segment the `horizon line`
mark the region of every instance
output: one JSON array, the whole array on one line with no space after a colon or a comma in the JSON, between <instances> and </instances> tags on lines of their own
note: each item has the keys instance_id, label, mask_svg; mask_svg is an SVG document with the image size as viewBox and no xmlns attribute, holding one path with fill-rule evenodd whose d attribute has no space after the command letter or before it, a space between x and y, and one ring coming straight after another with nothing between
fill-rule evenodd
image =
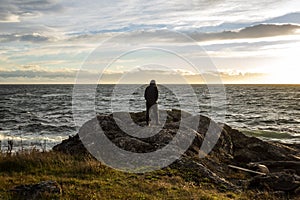
<instances>
[{"instance_id":1,"label":"horizon line","mask_svg":"<svg viewBox=\"0 0 300 200\"><path fill-rule=\"evenodd\" d=\"M222 83L224 84L220 83L159 83L156 85L300 85L300 83ZM116 85L119 83L96 83L98 84L92 83L79 83L81 84L75 83L0 83L0 85ZM146 83L123 83L119 85L137 85L142 84L140 85L147 84L145 85L149 84L148 82Z\"/></svg>"}]
</instances>

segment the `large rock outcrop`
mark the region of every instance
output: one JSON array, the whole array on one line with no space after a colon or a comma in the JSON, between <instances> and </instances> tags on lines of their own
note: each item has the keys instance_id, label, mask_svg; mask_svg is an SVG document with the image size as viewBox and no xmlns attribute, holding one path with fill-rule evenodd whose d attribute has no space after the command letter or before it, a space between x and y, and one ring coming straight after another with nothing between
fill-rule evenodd
<instances>
[{"instance_id":1,"label":"large rock outcrop","mask_svg":"<svg viewBox=\"0 0 300 200\"><path fill-rule=\"evenodd\" d=\"M97 116L97 120L105 134L115 145L127 151L139 153L152 152L163 147L173 140L180 126L180 119L184 118L185 124L181 125L181 130L187 134L193 134L194 138L190 146L179 159L170 166L179 170L186 170L190 169L197 178L208 178L218 185L225 185L227 189L234 188L247 187L251 188L287 191L292 193L299 190L300 184L297 177L300 175L299 169L300 163L300 151L297 145L287 145L276 143L263 141L254 137L249 137L225 124L218 124L206 116L192 116L191 114L177 110L166 111L166 122L158 133L150 137L135 137L128 134L121 129L118 125L125 125L129 123L128 118L125 114L119 113L116 115L101 115ZM72 137L55 146L52 150L63 152L70 154L78 154L89 155L78 135ZM249 166L259 166L269 173L264 175L255 176L243 171L238 172L244 174L244 180L232 178L237 171L228 167L228 165L234 165L245 168L249 168ZM130 113L132 120L141 127L145 126L145 112ZM204 155L200 145L206 145L207 148L212 148L211 152L203 158L199 160L199 156ZM215 134L220 134L216 144L210 142L209 137ZM188 124L190 122L195 122L195 119L199 120L199 124L196 128ZM148 127L149 132L154 131L155 127ZM290 171L288 173L282 173L283 168ZM209 135L204 144L204 138L209 132ZM281 173L279 179L276 173ZM261 184L255 184L258 182L264 182ZM284 185L289 184L289 186Z\"/></svg>"},{"instance_id":2,"label":"large rock outcrop","mask_svg":"<svg viewBox=\"0 0 300 200\"><path fill-rule=\"evenodd\" d=\"M154 151L164 146L170 142L176 134L179 128L181 115L186 118L190 118L194 120L192 116L188 113L182 112L178 110L173 110L171 111L167 111L167 120L163 127L158 133L153 136L145 138L134 137L126 133L120 129L119 124L126 124L126 116L122 117L122 113L116 117L111 114L109 115L100 115L96 117L102 129L110 140L116 145L128 151L136 152L138 153ZM221 132L220 138L214 148L213 152L218 153L224 158L232 159L233 150L233 144L229 135L226 130L221 128L217 123L204 116L198 117L199 125L197 129L192 131L189 125L181 127L183 131L192 132L194 135L194 139L192 144L189 149L185 153L186 156L198 156L201 145L205 136L208 131ZM55 146L52 150L73 154L83 154L87 153L79 138L78 133L77 135L71 136L66 140L62 141L62 143ZM143 111L139 113L130 113L132 118L135 123L141 126L145 126L145 122L144 118L145 114ZM150 127L146 130L152 131L156 131L157 127ZM207 129L210 125L210 130ZM207 145L209 145L208 141Z\"/></svg>"}]
</instances>

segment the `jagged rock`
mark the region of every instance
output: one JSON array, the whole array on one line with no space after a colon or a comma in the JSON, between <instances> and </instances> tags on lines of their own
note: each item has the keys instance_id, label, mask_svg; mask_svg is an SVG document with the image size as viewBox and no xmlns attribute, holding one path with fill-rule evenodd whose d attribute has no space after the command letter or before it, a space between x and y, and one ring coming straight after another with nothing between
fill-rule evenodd
<instances>
[{"instance_id":1,"label":"jagged rock","mask_svg":"<svg viewBox=\"0 0 300 200\"><path fill-rule=\"evenodd\" d=\"M227 125L224 125L224 129L229 133L233 144L233 156L236 161L240 163L244 163L266 161L272 160L275 161L291 161L300 160L294 157L293 155L299 154L299 150L294 149L286 146L282 144L263 141L257 138L253 137L249 137L237 130L233 129Z\"/></svg>"},{"instance_id":2,"label":"jagged rock","mask_svg":"<svg viewBox=\"0 0 300 200\"><path fill-rule=\"evenodd\" d=\"M68 139L61 141L63 142L59 144L54 146L53 149L55 151L61 152L73 155L76 154L89 154L88 152L82 143L80 139L78 134L74 135L76 136L69 136L69 138Z\"/></svg>"},{"instance_id":3,"label":"jagged rock","mask_svg":"<svg viewBox=\"0 0 300 200\"><path fill-rule=\"evenodd\" d=\"M261 189L275 191L280 191L293 192L297 190L300 186L300 177L294 174L291 174L283 172L278 172L276 173L270 173L266 175L262 175L256 176L249 182L249 188Z\"/></svg>"},{"instance_id":4,"label":"jagged rock","mask_svg":"<svg viewBox=\"0 0 300 200\"><path fill-rule=\"evenodd\" d=\"M55 181L47 180L49 181L43 181L36 184L20 185L15 187L10 191L13 193L13 197L17 199L23 199L25 200L30 199L32 200L41 199L46 196L47 197L51 197L51 199L59 199L62 192L62 190L59 184Z\"/></svg>"},{"instance_id":5,"label":"jagged rock","mask_svg":"<svg viewBox=\"0 0 300 200\"><path fill-rule=\"evenodd\" d=\"M248 162L253 162L257 170L266 173L271 172L267 177L257 177L251 181L252 186L258 179L267 184L268 180L274 184L268 183L269 187L275 189L287 189L281 186L285 179L289 190L298 183L292 181L291 175L282 175L277 179L271 174L282 170L280 163L284 162L285 169L292 170L295 175L300 175L299 166L300 159L298 158L300 154L300 150L299 146L287 145L271 142L266 142L254 137L249 137L225 124L218 124L206 116L192 116L191 114L177 110L165 111L166 117L166 121L157 133L157 127L151 126L146 128L146 137L138 137L140 132L138 130L136 124L145 128L145 112L133 113L129 113L132 120L128 118L128 114L124 113L116 113L108 115L100 115L86 123L88 128L87 133L84 137L95 143L97 148L102 144L98 141L94 141L95 133L89 134L97 126L101 127L108 139L121 149L137 153L143 153L152 152L167 146L172 140L176 143L185 142L187 136L193 136L193 140L189 148L182 155L186 160L177 160L173 166L180 170L192 169L195 178L207 177L215 183L224 185L228 188L237 188L226 179L234 181L230 176L231 171L227 165L231 164L247 168ZM76 136L70 137L54 147L53 150L71 154L89 154L82 143L78 134ZM252 176L245 172L239 172L244 174L244 180L238 179L233 183L237 184L243 182L241 185L247 185L243 183ZM212 151L203 159L199 159L199 155L204 155L203 149L212 149ZM175 145L172 145L169 151L183 151ZM108 152L107 156L113 156L113 152ZM179 129L182 134L177 138ZM184 123L181 123L180 119L183 119ZM196 128L196 122L200 122ZM122 129L118 126L124 126ZM267 161L272 163L263 163ZM265 188L261 186L256 188ZM278 161L278 165L274 164ZM138 135L131 135L133 133ZM147 136L148 132L150 136Z\"/></svg>"},{"instance_id":6,"label":"jagged rock","mask_svg":"<svg viewBox=\"0 0 300 200\"><path fill-rule=\"evenodd\" d=\"M142 153L150 151L154 148L149 144L140 140L133 138L123 137L119 137L111 141L114 143L119 145L118 146L125 150L138 153Z\"/></svg>"},{"instance_id":7,"label":"jagged rock","mask_svg":"<svg viewBox=\"0 0 300 200\"><path fill-rule=\"evenodd\" d=\"M299 196L300 194L300 187L299 187L294 191L295 195Z\"/></svg>"},{"instance_id":8,"label":"jagged rock","mask_svg":"<svg viewBox=\"0 0 300 200\"><path fill-rule=\"evenodd\" d=\"M240 189L239 187L234 185L226 180L224 178L220 177L213 172L202 164L187 158L182 158L173 163L170 167L176 169L180 170L189 174L188 176L192 176L187 178L189 178L193 179L196 183L204 179L208 179L212 182L218 186L224 187L229 190L236 190Z\"/></svg>"},{"instance_id":9,"label":"jagged rock","mask_svg":"<svg viewBox=\"0 0 300 200\"><path fill-rule=\"evenodd\" d=\"M181 116L187 118L192 116L188 113L184 112L181 113L177 110L167 111L167 122L162 129L158 133L151 137L145 138L141 138L133 137L126 133L129 130L121 130L118 124L124 125L124 127L129 127L130 132L130 126L126 126L128 118L124 113L119 113L108 115L101 115L97 116L101 129L105 132L106 136L118 146L127 150L134 152L146 152L153 151L166 145L171 141L176 134L179 128L179 120ZM193 134L195 138L192 144L186 153L192 156L199 156L199 151L206 133L210 131L222 132L220 138L214 148L217 155L221 155L224 157L230 157L232 153L232 145L230 137L226 131L221 129L219 125L205 116L200 116L198 131L190 130L189 125L187 127L183 125L181 128L187 132L195 131ZM60 144L54 146L53 150L73 154L83 154L88 153L80 140L79 135L76 135L64 141ZM145 116L140 113L130 113L130 114L134 122L140 123ZM151 127L146 130L151 132ZM207 145L215 145L208 142ZM183 140L186 139L182 137L179 139ZM138 147L138 143L143 146Z\"/></svg>"},{"instance_id":10,"label":"jagged rock","mask_svg":"<svg viewBox=\"0 0 300 200\"><path fill-rule=\"evenodd\" d=\"M181 110L173 109L171 111L167 111L168 117L168 121L166 122L176 122L180 121L181 118L187 118L192 116L191 114Z\"/></svg>"},{"instance_id":11,"label":"jagged rock","mask_svg":"<svg viewBox=\"0 0 300 200\"><path fill-rule=\"evenodd\" d=\"M285 170L291 170L295 172L296 174L300 175L300 161L262 161L257 163L260 164L267 166L272 172L279 172Z\"/></svg>"}]
</instances>

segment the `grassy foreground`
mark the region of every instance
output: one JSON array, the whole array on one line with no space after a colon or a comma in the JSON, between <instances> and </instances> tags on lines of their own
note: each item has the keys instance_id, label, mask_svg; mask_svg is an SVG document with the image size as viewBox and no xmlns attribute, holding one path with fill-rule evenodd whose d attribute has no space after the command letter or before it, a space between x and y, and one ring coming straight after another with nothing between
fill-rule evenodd
<instances>
[{"instance_id":1,"label":"grassy foreground","mask_svg":"<svg viewBox=\"0 0 300 200\"><path fill-rule=\"evenodd\" d=\"M91 158L67 155L55 152L22 152L14 155L0 154L0 199L15 199L9 190L18 185L23 184L32 184L47 180L53 180L58 182L62 189L61 199L156 199L236 199L276 199L268 193L258 193L254 191L240 192L235 193L224 190L217 189L207 181L195 183L191 177L176 170L168 168L150 173L140 174L134 174L121 172L108 167ZM52 199L51 194L46 194L41 199Z\"/></svg>"}]
</instances>

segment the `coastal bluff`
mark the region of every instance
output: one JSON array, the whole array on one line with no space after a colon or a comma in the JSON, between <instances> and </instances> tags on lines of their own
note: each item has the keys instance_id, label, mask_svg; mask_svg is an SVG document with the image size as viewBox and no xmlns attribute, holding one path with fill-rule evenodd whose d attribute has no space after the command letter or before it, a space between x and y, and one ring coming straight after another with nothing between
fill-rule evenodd
<instances>
[{"instance_id":1,"label":"coastal bluff","mask_svg":"<svg viewBox=\"0 0 300 200\"><path fill-rule=\"evenodd\" d=\"M206 181L219 189L235 191L249 189L273 192L282 195L300 196L300 145L294 144L283 144L276 142L271 142L263 141L257 138L247 136L241 132L225 124L217 123L205 116L200 115L197 119L199 119L199 126L193 130L189 127L183 129L195 135L192 143L182 156L170 165L169 168L179 171L182 177L192 181L196 184ZM123 123L127 123L125 118L114 118L112 114L101 114L92 120L97 120L105 134L116 146L130 152L141 153L153 152L169 144L175 136L180 125L180 119L194 119L192 115L186 112L174 109L166 111L166 121L161 130L156 134L150 137L141 138L130 135L121 130L118 124ZM72 155L77 154L90 156L90 154L83 145L78 134L62 141L63 142L53 147L53 151L57 151ZM219 130L220 136L216 144L212 146L212 150L208 155L203 158L198 158L201 153L201 146L208 131ZM132 120L137 124L141 126L145 126L145 112L138 112L136 113L130 113Z\"/></svg>"}]
</instances>

